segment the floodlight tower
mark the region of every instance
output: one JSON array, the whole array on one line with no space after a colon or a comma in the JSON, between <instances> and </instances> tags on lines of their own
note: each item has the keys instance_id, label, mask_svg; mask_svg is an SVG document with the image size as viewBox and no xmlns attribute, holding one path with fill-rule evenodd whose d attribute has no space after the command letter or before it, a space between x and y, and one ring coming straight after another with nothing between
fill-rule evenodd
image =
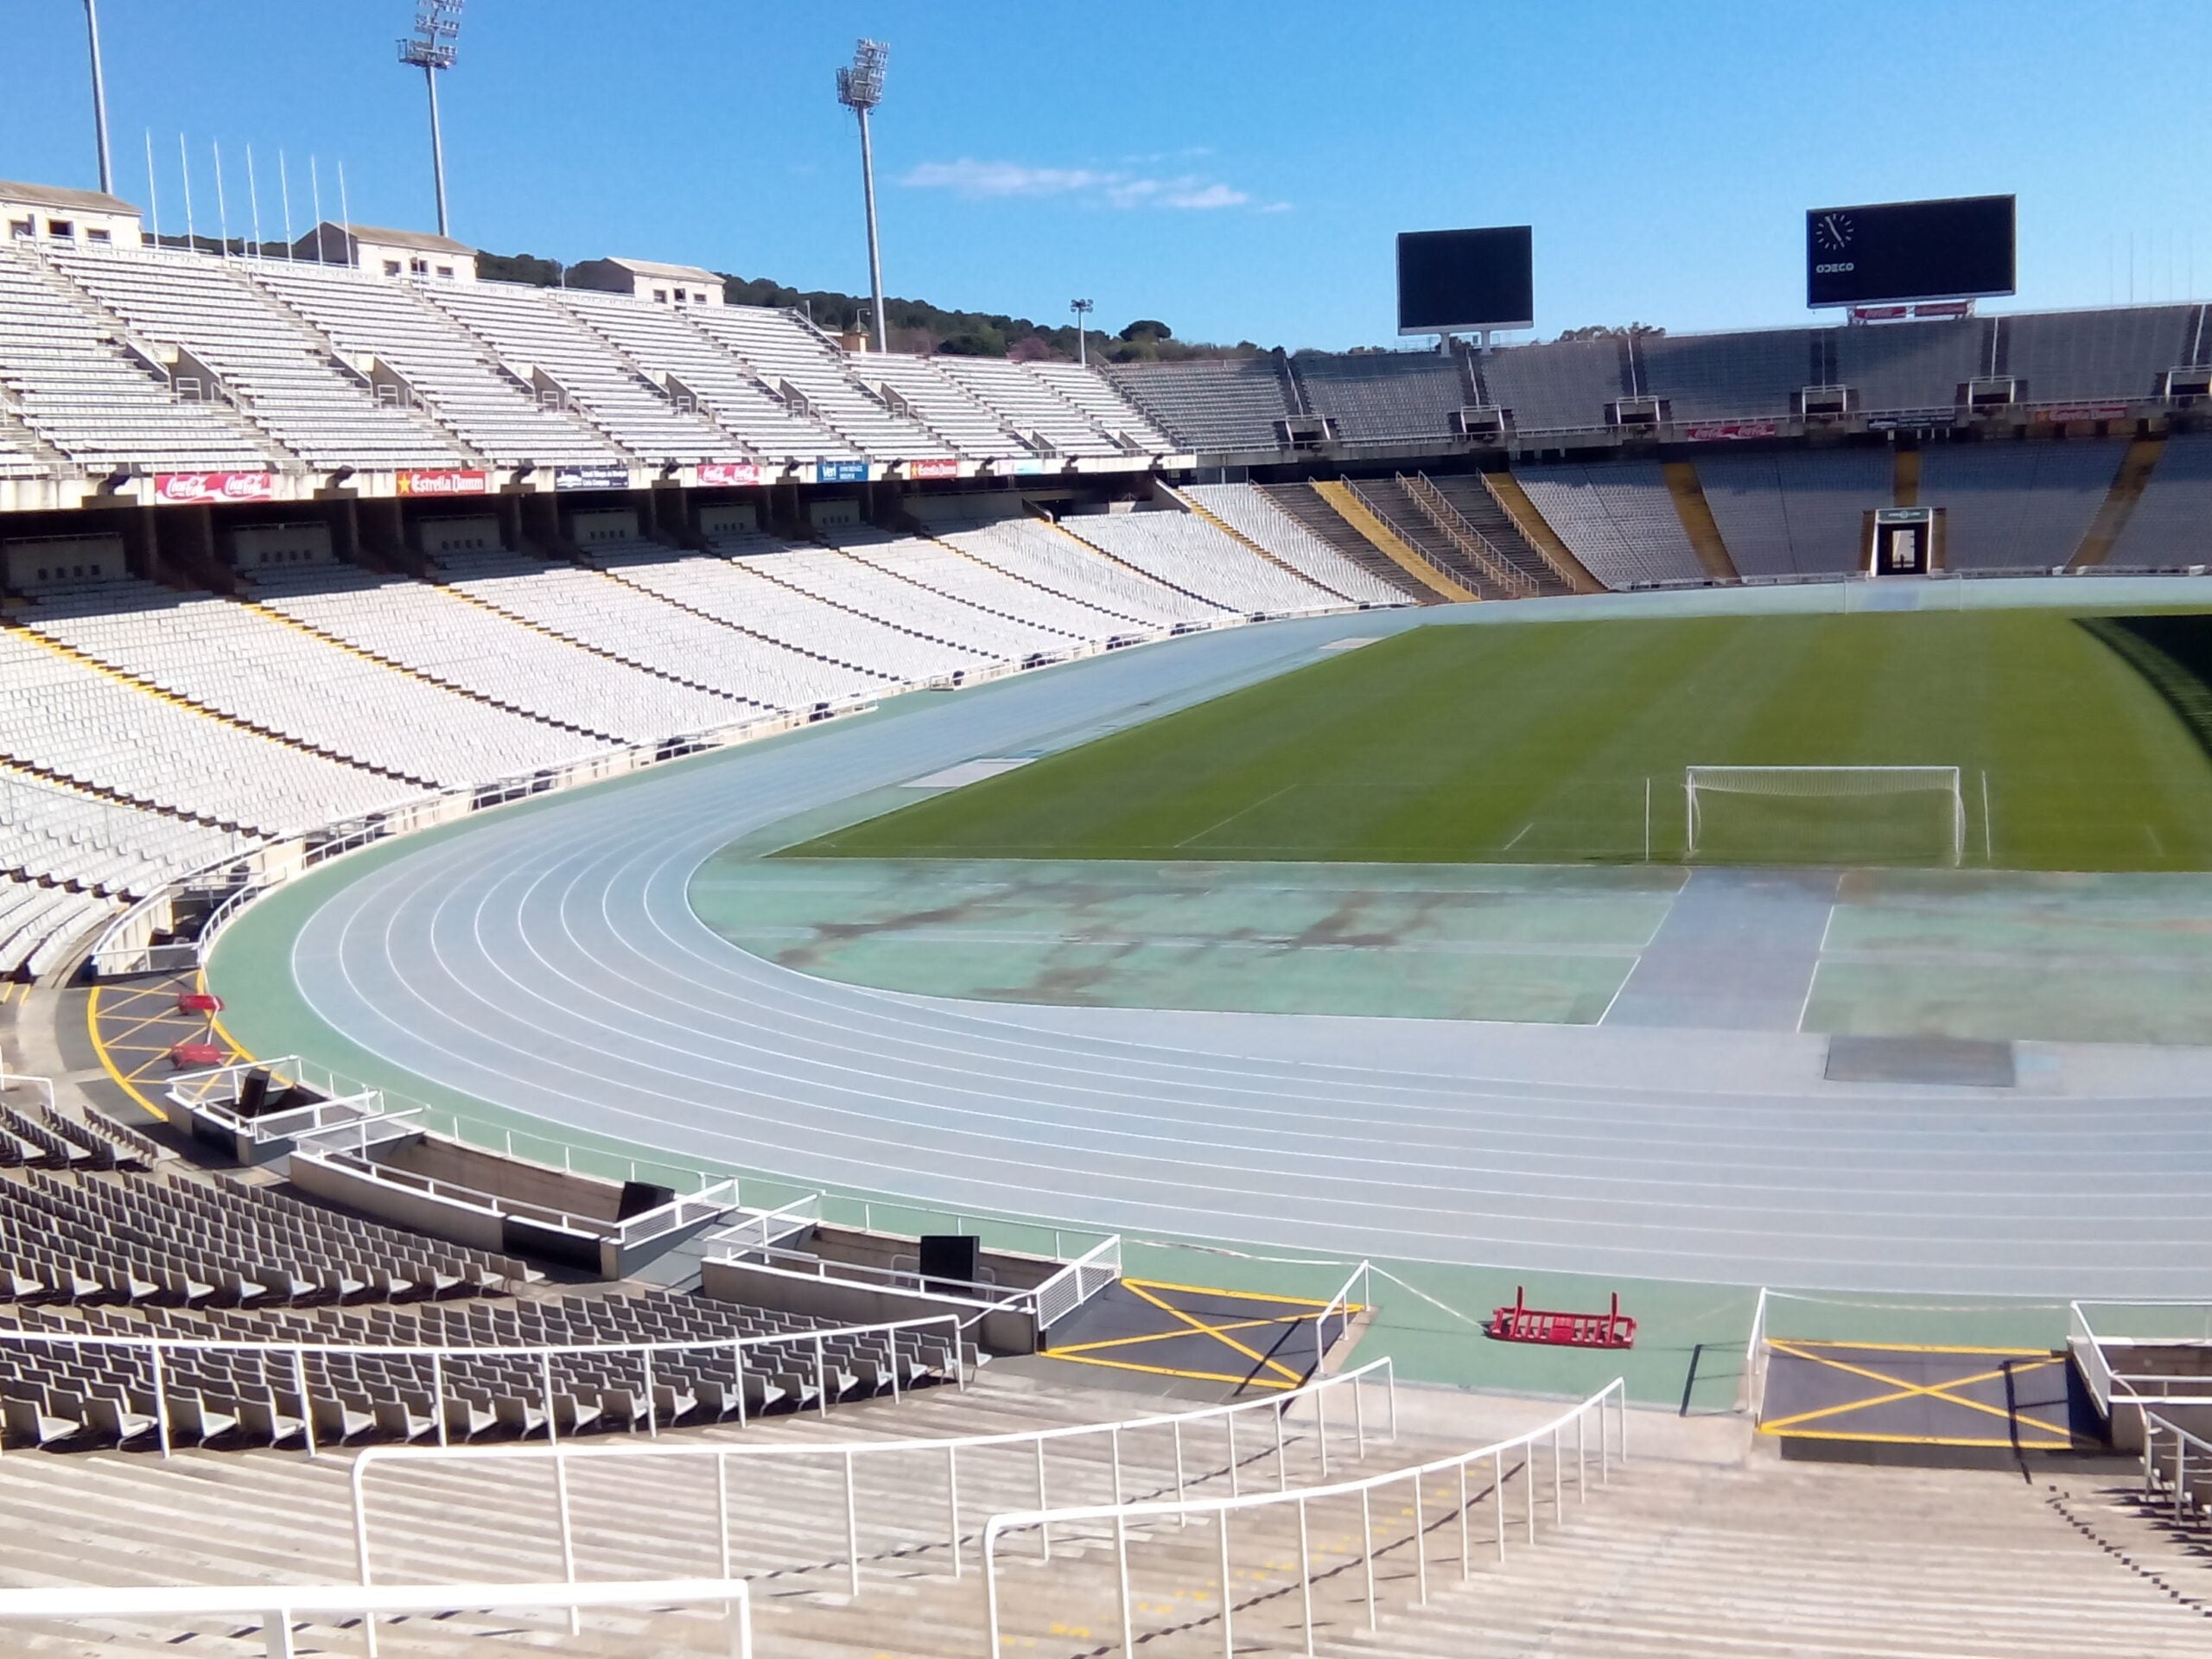
<instances>
[{"instance_id":1,"label":"floodlight tower","mask_svg":"<svg viewBox=\"0 0 2212 1659\"><path fill-rule=\"evenodd\" d=\"M1087 349L1086 340L1087 317L1095 308L1094 302L1089 299L1080 298L1070 301L1070 309L1076 316L1078 338L1078 365L1087 365Z\"/></svg>"},{"instance_id":2,"label":"floodlight tower","mask_svg":"<svg viewBox=\"0 0 2212 1659\"><path fill-rule=\"evenodd\" d=\"M113 188L110 154L103 69L96 0L85 0L88 29L91 77L100 191L111 194Z\"/></svg>"},{"instance_id":3,"label":"floodlight tower","mask_svg":"<svg viewBox=\"0 0 2212 1659\"><path fill-rule=\"evenodd\" d=\"M873 346L879 353L887 350L886 312L878 237L869 118L870 113L881 101L887 46L863 38L857 43L852 65L836 70L836 83L839 103L854 111L858 118L864 190L869 267L874 309Z\"/></svg>"},{"instance_id":4,"label":"floodlight tower","mask_svg":"<svg viewBox=\"0 0 2212 1659\"><path fill-rule=\"evenodd\" d=\"M451 67L455 60L464 0L421 0L416 13L414 36L397 41L399 60L409 67L420 67L424 73L428 94L438 234L448 234L448 216L436 80L437 73Z\"/></svg>"}]
</instances>

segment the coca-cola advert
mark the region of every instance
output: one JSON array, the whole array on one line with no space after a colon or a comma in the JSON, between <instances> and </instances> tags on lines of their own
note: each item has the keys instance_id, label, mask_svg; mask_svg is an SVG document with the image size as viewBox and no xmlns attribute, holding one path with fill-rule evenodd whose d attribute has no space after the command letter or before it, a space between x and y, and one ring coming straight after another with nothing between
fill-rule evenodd
<instances>
[{"instance_id":1,"label":"coca-cola advert","mask_svg":"<svg viewBox=\"0 0 2212 1659\"><path fill-rule=\"evenodd\" d=\"M1684 435L1690 442L1724 441L1770 438L1777 435L1777 423L1752 421L1699 423L1688 427Z\"/></svg>"},{"instance_id":2,"label":"coca-cola advert","mask_svg":"<svg viewBox=\"0 0 2212 1659\"><path fill-rule=\"evenodd\" d=\"M275 498L275 476L268 472L219 471L194 473L157 473L154 477L154 502L163 505L181 505L270 501Z\"/></svg>"},{"instance_id":3,"label":"coca-cola advert","mask_svg":"<svg viewBox=\"0 0 2212 1659\"><path fill-rule=\"evenodd\" d=\"M489 474L484 470L443 469L440 470L404 470L397 474L397 493L403 496L421 497L483 496L490 492Z\"/></svg>"},{"instance_id":4,"label":"coca-cola advert","mask_svg":"<svg viewBox=\"0 0 2212 1659\"><path fill-rule=\"evenodd\" d=\"M910 461L906 469L912 478L918 479L939 479L957 477L958 461L952 458L928 458Z\"/></svg>"},{"instance_id":5,"label":"coca-cola advert","mask_svg":"<svg viewBox=\"0 0 2212 1659\"><path fill-rule=\"evenodd\" d=\"M697 482L702 486L754 486L766 481L762 465L753 462L733 462L728 463L700 462L696 467Z\"/></svg>"}]
</instances>

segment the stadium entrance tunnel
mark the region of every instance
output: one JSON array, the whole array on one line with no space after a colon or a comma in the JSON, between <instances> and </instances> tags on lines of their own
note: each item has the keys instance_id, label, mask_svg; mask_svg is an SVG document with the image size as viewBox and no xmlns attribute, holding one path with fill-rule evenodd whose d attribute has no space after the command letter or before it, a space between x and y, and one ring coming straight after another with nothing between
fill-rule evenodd
<instances>
[{"instance_id":1,"label":"stadium entrance tunnel","mask_svg":"<svg viewBox=\"0 0 2212 1659\"><path fill-rule=\"evenodd\" d=\"M1122 1374L1107 1380L1122 1389L1147 1376L1164 1390L1189 1394L1192 1385L1224 1399L1294 1390L1308 1381L1328 1357L1363 1329L1370 1310L1364 1305L1243 1290L1124 1278L1053 1327L1046 1357L1056 1363Z\"/></svg>"}]
</instances>

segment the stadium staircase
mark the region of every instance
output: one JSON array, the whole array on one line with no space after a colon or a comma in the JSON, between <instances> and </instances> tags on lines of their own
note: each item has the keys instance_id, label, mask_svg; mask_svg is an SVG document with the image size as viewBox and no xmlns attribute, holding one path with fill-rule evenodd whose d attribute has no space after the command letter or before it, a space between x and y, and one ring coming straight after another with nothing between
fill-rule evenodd
<instances>
[{"instance_id":1,"label":"stadium staircase","mask_svg":"<svg viewBox=\"0 0 2212 1659\"><path fill-rule=\"evenodd\" d=\"M1424 579L1420 572L1407 569L1361 535L1307 482L1255 486L1270 502L1335 550L1381 581L1424 603L1437 603L1451 596Z\"/></svg>"},{"instance_id":2,"label":"stadium staircase","mask_svg":"<svg viewBox=\"0 0 2212 1659\"><path fill-rule=\"evenodd\" d=\"M1479 588L1506 597L1531 597L1539 590L1536 583L1459 512L1456 505L1425 474L1397 474L1393 481L1398 495L1413 513L1402 522L1425 531L1424 541L1450 565L1475 579Z\"/></svg>"},{"instance_id":3,"label":"stadium staircase","mask_svg":"<svg viewBox=\"0 0 2212 1659\"><path fill-rule=\"evenodd\" d=\"M1442 601L1461 602L1477 600L1484 596L1404 540L1361 499L1355 488L1342 480L1315 480L1311 488L1332 512L1394 567Z\"/></svg>"},{"instance_id":4,"label":"stadium staircase","mask_svg":"<svg viewBox=\"0 0 2212 1659\"><path fill-rule=\"evenodd\" d=\"M1162 488L1185 510L1191 512L1217 531L1234 541L1261 559L1287 572L1294 578L1313 583L1351 606L1358 602L1356 597L1321 580L1319 576L1293 565L1233 526L1185 492L1163 485Z\"/></svg>"},{"instance_id":5,"label":"stadium staircase","mask_svg":"<svg viewBox=\"0 0 2212 1659\"><path fill-rule=\"evenodd\" d=\"M1365 1522L1374 1550L1373 1611L1362 1565L1362 1509L1348 1498L1312 1503L1313 1651L1337 1659L1459 1659L1469 1654L1545 1654L1554 1659L1776 1659L1808 1654L1877 1659L2185 1659L2212 1642L2200 1537L2176 1535L2124 1491L2037 1485L2013 1473L1787 1463L1696 1425L1646 1417L1630 1427L1637 1459L1578 1496L1571 1445L1555 1503L1548 1455L1507 1462L1502 1493L1491 1491L1487 1464L1471 1480L1465 1561L1452 1477L1427 1479L1417 1531L1409 1486L1378 1488ZM945 1461L928 1451L855 1461L859 1594L850 1593L842 1456L729 1465L730 1569L753 1579L754 1651L766 1659L981 1659L988 1651L977 1537L985 1517L1035 1503L1035 1462L1022 1446L965 1453L959 1462L960 1576L947 1549ZM24 1585L354 1580L348 1452L317 1459L264 1451L0 1458L0 1511L12 1581ZM387 1463L366 1479L374 1575L381 1582L560 1578L563 1567L546 1463ZM567 1476L581 1580L717 1572L717 1482L709 1459L593 1458L588 1451ZM659 1445L839 1445L1053 1429L1159 1412L1161 1401L1054 1386L994 1369L967 1387L728 1429L672 1432ZM1047 1565L1027 1532L1000 1542L1000 1629L1007 1653L1055 1659L1118 1654L1121 1635L1111 1523L1085 1521L1056 1529ZM1141 1651L1163 1656L1221 1652L1219 1536L1212 1522L1151 1519L1130 1526L1126 1558ZM1294 1504L1241 1510L1231 1531L1236 1652L1269 1656L1305 1651ZM728 1650L726 1631L700 1611L592 1614L559 1650L594 1659ZM180 1627L111 1620L10 1630L10 1654L146 1659L176 1652ZM379 1646L392 1659L450 1654L493 1631L550 1643L557 1619L505 1610L383 1624ZM1417 1408L1423 1429L1356 1452L1342 1413L1332 1413L1332 1481L1380 1473L1466 1448L1440 1421L1480 1406ZM1054 1443L1052 1501L1103 1503L1112 1488L1103 1435ZM1165 1437L1124 1437L1122 1498L1140 1502L1173 1490ZM1229 1456L1217 1424L1185 1435L1191 1496L1226 1495ZM1236 1452L1241 1491L1273 1491L1278 1472L1265 1417L1249 1418ZM1309 1414L1286 1420L1284 1472L1294 1487L1319 1483ZM329 1620L298 1630L302 1650L359 1652L361 1636ZM1509 1538L1501 1562L1494 1539L1500 1496Z\"/></svg>"},{"instance_id":6,"label":"stadium staircase","mask_svg":"<svg viewBox=\"0 0 2212 1659\"><path fill-rule=\"evenodd\" d=\"M1583 594L1605 591L1604 585L1586 569L1535 507L1510 471L1481 474L1481 481L1507 520L1571 593Z\"/></svg>"},{"instance_id":7,"label":"stadium staircase","mask_svg":"<svg viewBox=\"0 0 2212 1659\"><path fill-rule=\"evenodd\" d=\"M2105 563L2133 516L2165 448L2164 435L2136 437L2130 444L2107 497L2066 568L2071 570L2091 569Z\"/></svg>"},{"instance_id":8,"label":"stadium staircase","mask_svg":"<svg viewBox=\"0 0 2212 1659\"><path fill-rule=\"evenodd\" d=\"M1663 462L1662 472L1677 514L1708 580L1731 583L1740 582L1740 574L1727 550L1706 498L1694 464L1687 460Z\"/></svg>"}]
</instances>

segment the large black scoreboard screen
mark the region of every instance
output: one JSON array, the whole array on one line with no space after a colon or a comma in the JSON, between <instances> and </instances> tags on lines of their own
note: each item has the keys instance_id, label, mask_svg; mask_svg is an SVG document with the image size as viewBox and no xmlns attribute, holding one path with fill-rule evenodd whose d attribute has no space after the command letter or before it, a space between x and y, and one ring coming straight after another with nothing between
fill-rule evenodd
<instances>
[{"instance_id":1,"label":"large black scoreboard screen","mask_svg":"<svg viewBox=\"0 0 2212 1659\"><path fill-rule=\"evenodd\" d=\"M2013 294L2016 290L2016 199L2010 194L1815 209L1807 213L1807 303L1813 308L1883 302L1960 300Z\"/></svg>"},{"instance_id":2,"label":"large black scoreboard screen","mask_svg":"<svg viewBox=\"0 0 2212 1659\"><path fill-rule=\"evenodd\" d=\"M1397 238L1398 314L1400 335L1531 327L1534 324L1531 226L1523 226L1400 233Z\"/></svg>"}]
</instances>

